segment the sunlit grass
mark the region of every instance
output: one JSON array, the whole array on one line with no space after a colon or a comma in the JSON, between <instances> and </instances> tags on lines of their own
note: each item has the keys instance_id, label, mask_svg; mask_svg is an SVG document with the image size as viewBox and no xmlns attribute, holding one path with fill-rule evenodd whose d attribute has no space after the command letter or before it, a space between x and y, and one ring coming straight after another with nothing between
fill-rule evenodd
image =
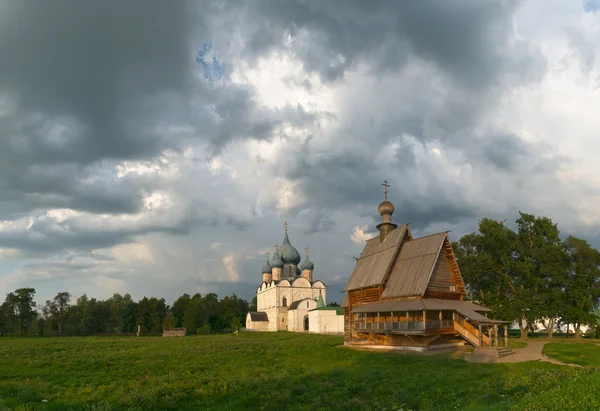
<instances>
[{"instance_id":1,"label":"sunlit grass","mask_svg":"<svg viewBox=\"0 0 600 411\"><path fill-rule=\"evenodd\" d=\"M223 335L176 338L142 337L0 338L0 407L28 409L113 409L292 410L525 409L561 409L599 409L600 402L593 387L600 384L597 374L587 369L532 362L519 364L472 364L450 355L425 356L391 353L359 351L341 347L342 337L286 333L242 333L238 336ZM558 400L564 395L570 396L570 400Z\"/></svg>"},{"instance_id":2,"label":"sunlit grass","mask_svg":"<svg viewBox=\"0 0 600 411\"><path fill-rule=\"evenodd\" d=\"M591 366L600 367L600 346L594 343L549 343L544 346L544 354L549 357L565 363L575 364L585 366Z\"/></svg>"}]
</instances>

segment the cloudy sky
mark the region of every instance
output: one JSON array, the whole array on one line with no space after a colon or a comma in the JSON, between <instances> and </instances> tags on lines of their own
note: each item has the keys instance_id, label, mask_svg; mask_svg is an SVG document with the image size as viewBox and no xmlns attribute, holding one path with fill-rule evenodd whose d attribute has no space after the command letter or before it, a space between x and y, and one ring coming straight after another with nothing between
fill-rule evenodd
<instances>
[{"instance_id":1,"label":"cloudy sky","mask_svg":"<svg viewBox=\"0 0 600 411\"><path fill-rule=\"evenodd\" d=\"M0 0L0 295L24 286L35 286L39 303L64 290L105 299L116 292L165 297L169 303L185 292L231 294L250 299L259 281L265 253L283 240L283 222L288 219L291 242L302 252L309 245L316 276L331 287L328 301L341 301L341 291L367 238L375 231L384 178L391 182L390 197L396 207L393 222L410 223L415 235L451 230L452 240L475 230L482 216L513 222L518 210L551 217L563 232L582 236L600 248L600 138L600 1L399 1L291 0L167 2L155 0L93 2Z\"/></svg>"}]
</instances>

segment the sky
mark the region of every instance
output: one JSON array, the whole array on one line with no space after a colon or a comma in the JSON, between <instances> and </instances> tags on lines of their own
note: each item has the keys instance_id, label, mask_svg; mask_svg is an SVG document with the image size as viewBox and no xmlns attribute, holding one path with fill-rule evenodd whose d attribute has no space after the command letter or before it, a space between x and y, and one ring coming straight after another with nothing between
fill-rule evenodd
<instances>
[{"instance_id":1,"label":"sky","mask_svg":"<svg viewBox=\"0 0 600 411\"><path fill-rule=\"evenodd\" d=\"M315 265L314 277L329 286L328 302L342 302L342 291L366 240L376 234L377 206L383 199L382 181L390 181L389 198L397 208L392 219L397 224L409 223L415 236L450 230L451 241L476 230L479 219L487 217L514 223L519 211L552 218L564 235L578 235L600 249L600 138L600 2L596 0L415 1L289 0L166 2L158 0L83 2L76 0L37 2L0 0L0 295L22 287L35 287L39 303L62 291L103 299L115 293L164 297L169 304L184 293L253 296L260 281L266 253L283 240L283 223L288 220L290 241L303 254L306 246Z\"/></svg>"}]
</instances>

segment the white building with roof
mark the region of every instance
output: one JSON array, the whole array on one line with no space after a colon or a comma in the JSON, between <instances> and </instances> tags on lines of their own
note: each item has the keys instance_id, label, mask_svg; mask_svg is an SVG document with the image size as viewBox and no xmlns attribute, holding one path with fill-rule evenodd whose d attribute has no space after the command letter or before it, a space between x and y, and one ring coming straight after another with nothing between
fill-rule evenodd
<instances>
[{"instance_id":1,"label":"white building with roof","mask_svg":"<svg viewBox=\"0 0 600 411\"><path fill-rule=\"evenodd\" d=\"M310 261L307 247L305 259L301 263L301 257L298 251L291 245L288 235L286 221L284 239L281 247L277 247L270 263L267 254L267 260L262 270L262 282L257 289L257 312L248 312L246 320L246 329L256 331L281 331L343 333L343 311L337 310L330 310L326 305L326 286L322 281L313 279L314 264ZM331 320L332 312L339 318L338 322ZM319 324L324 324L328 331L323 331Z\"/></svg>"}]
</instances>

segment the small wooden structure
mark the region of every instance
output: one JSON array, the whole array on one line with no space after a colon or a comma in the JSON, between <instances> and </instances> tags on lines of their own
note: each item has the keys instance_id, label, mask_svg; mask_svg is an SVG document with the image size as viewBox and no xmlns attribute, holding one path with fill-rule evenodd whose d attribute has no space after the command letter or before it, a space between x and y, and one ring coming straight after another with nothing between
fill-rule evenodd
<instances>
[{"instance_id":1,"label":"small wooden structure","mask_svg":"<svg viewBox=\"0 0 600 411\"><path fill-rule=\"evenodd\" d=\"M420 238L414 239L408 225L398 227L390 221L395 208L387 199L387 189L389 185L384 182L386 198L379 206L379 212L382 216L382 223L377 226L381 235L368 241L345 288L346 295L343 302L344 311L345 345L420 351L470 344L476 347L498 347L498 326L504 326L504 346L508 344L508 322L490 319L485 315L493 310L465 301L466 289L446 231Z\"/></svg>"},{"instance_id":2,"label":"small wooden structure","mask_svg":"<svg viewBox=\"0 0 600 411\"><path fill-rule=\"evenodd\" d=\"M163 337L180 337L186 336L186 328L184 327L182 328L163 328Z\"/></svg>"}]
</instances>

